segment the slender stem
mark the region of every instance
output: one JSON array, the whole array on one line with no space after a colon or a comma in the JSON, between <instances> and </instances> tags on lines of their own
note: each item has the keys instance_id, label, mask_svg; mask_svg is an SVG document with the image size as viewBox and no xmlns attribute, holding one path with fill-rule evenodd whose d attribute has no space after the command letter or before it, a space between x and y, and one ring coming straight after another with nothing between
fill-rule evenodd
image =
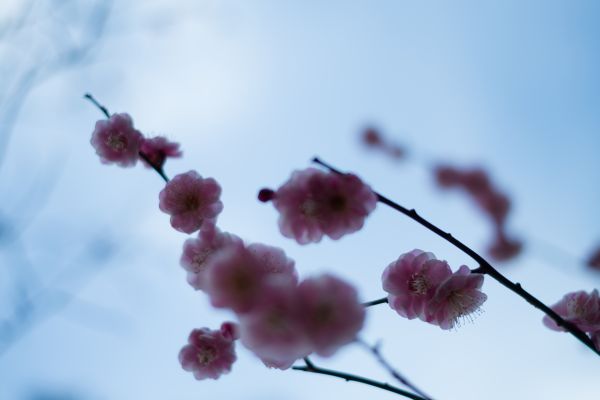
<instances>
[{"instance_id":1,"label":"slender stem","mask_svg":"<svg viewBox=\"0 0 600 400\"><path fill-rule=\"evenodd\" d=\"M455 246L474 260L480 266L474 271L488 275L507 288L512 291L543 312L555 321L557 325L562 327L598 355L600 355L600 350L595 347L593 341L582 331L574 324L565 320L549 307L528 292L518 283L513 283L496 269L480 255L472 249L454 237L449 233L442 230L418 214L415 209L408 209L376 192L375 191L378 201L407 216ZM312 161L336 173L343 174L342 172L315 157Z\"/></svg>"},{"instance_id":2,"label":"slender stem","mask_svg":"<svg viewBox=\"0 0 600 400\"><path fill-rule=\"evenodd\" d=\"M365 308L381 304L388 303L388 298L386 297L385 297L371 301L363 303L362 304Z\"/></svg>"},{"instance_id":3,"label":"slender stem","mask_svg":"<svg viewBox=\"0 0 600 400\"><path fill-rule=\"evenodd\" d=\"M144 153L140 151L139 154L140 158L141 158L157 172L165 182L169 182L169 179L164 172L162 168L157 167Z\"/></svg>"},{"instance_id":4,"label":"slender stem","mask_svg":"<svg viewBox=\"0 0 600 400\"><path fill-rule=\"evenodd\" d=\"M387 361L382 355L380 351L380 345L378 344L371 346L362 340L359 339L357 342L373 354L376 359L390 374L393 377L410 389L414 392L425 398L429 400L433 400L431 397L418 388L413 384L396 369L390 365Z\"/></svg>"},{"instance_id":5,"label":"slender stem","mask_svg":"<svg viewBox=\"0 0 600 400\"><path fill-rule=\"evenodd\" d=\"M331 376L343 379L347 381L352 381L365 384L371 386L394 393L398 394L407 398L415 400L428 400L428 399L399 388L393 386L383 382L376 381L360 376L338 371L317 367L307 358L304 359L306 366L295 366L291 368L294 370L301 371Z\"/></svg>"},{"instance_id":6,"label":"slender stem","mask_svg":"<svg viewBox=\"0 0 600 400\"><path fill-rule=\"evenodd\" d=\"M143 152L139 151L138 153L139 157L145 161L154 171L158 173L165 182L169 182L169 179L161 167L156 166ZM110 114L107 108L96 100L91 94L87 93L83 97L88 100L98 108L106 117L106 118L110 118Z\"/></svg>"},{"instance_id":7,"label":"slender stem","mask_svg":"<svg viewBox=\"0 0 600 400\"><path fill-rule=\"evenodd\" d=\"M105 118L110 118L110 114L107 108L98 102L91 94L87 93L83 96L91 102L107 117Z\"/></svg>"}]
</instances>

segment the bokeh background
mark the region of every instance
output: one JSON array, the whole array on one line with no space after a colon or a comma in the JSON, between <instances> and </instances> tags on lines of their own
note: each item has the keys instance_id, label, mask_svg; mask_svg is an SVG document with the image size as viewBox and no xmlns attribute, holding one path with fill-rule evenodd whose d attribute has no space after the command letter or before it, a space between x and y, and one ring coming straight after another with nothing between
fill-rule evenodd
<instances>
[{"instance_id":1,"label":"bokeh background","mask_svg":"<svg viewBox=\"0 0 600 400\"><path fill-rule=\"evenodd\" d=\"M173 230L157 205L162 179L140 165L130 170L101 165L89 143L95 121L103 116L81 96L90 91L113 112L129 112L145 134L164 134L183 145L184 158L167 163L169 176L193 169L222 183L224 207L219 226L246 239L281 246L295 261L302 277L326 271L341 275L359 288L363 301L381 297L380 274L386 265L414 247L430 250L456 268L472 260L408 219L380 205L361 232L340 239L302 247L278 234L276 210L255 200L259 188L279 186L294 169L306 167L314 154L361 176L376 189L408 207L413 207L475 248L484 251L490 236L488 223L465 196L437 189L429 169L436 159L462 166L483 165L513 201L509 230L527 243L522 255L497 267L549 304L567 292L600 288L600 273L586 269L582 261L600 241L600 157L600 3L596 1L388 1L2 0L0 4L0 399L49 400L150 399L393 399L395 395L361 385L301 372L269 370L240 345L233 371L217 381L196 381L180 368L176 355L193 327L215 327L233 315L212 309L205 296L189 287L178 261L185 235ZM600 399L600 364L597 357L571 337L545 329L539 312L489 279L483 287L489 298L480 316L449 333L429 324L402 319L384 305L370 309L363 338L372 343L381 340L382 350L391 363L436 399ZM393 382L365 350L349 345L330 359L314 359L318 364ZM372 124L410 152L401 163L360 146L360 131Z\"/></svg>"}]
</instances>

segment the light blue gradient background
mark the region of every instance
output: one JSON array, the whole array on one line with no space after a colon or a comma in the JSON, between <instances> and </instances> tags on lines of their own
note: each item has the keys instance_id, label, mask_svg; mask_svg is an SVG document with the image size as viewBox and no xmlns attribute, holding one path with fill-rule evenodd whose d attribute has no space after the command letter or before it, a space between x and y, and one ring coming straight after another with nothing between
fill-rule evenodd
<instances>
[{"instance_id":1,"label":"light blue gradient background","mask_svg":"<svg viewBox=\"0 0 600 400\"><path fill-rule=\"evenodd\" d=\"M101 231L111 236L119 248L111 263L77 291L74 301L38 324L0 358L0 399L19 399L30 387L73 388L91 399L229 399L233 400L392 399L392 394L361 385L299 372L268 370L241 345L233 372L217 381L196 381L179 367L177 355L192 327L216 327L231 314L211 309L205 296L190 289L178 262L185 235L172 230L156 204L163 183L154 173L139 166L130 170L100 164L88 141L99 112L81 98L89 90L113 112L129 112L143 133L163 133L182 144L185 157L167 164L168 175L194 169L221 182L225 207L218 225L247 239L281 246L296 262L302 276L331 270L358 286L364 301L382 296L379 279L383 268L400 254L415 248L428 249L457 268L463 263L475 268L469 258L405 217L380 205L362 231L339 240L301 247L279 235L274 207L256 202L256 192L263 186L277 187L294 169L306 167L315 154L344 169L356 172L379 191L422 214L481 251L489 241L488 225L463 196L436 190L427 167L434 159L489 167L495 180L514 200L510 231L530 240L522 257L498 268L549 304L567 292L600 287L600 275L588 273L576 261L541 244L548 241L581 257L599 241L600 167L600 2L594 1L176 1L117 1L113 5L105 37L88 62L58 74L33 91L21 111L0 174L1 211L18 216L24 190L47 165L60 165L61 176L36 220L23 234L26 250L43 281L60 288L62 253L72 254L85 245L82 238ZM390 362L436 399L600 399L600 361L573 338L542 327L541 313L488 278L484 287L489 299L477 320L451 332L420 322L401 319L384 305L371 309L362 337L371 342L382 339L384 353ZM401 165L363 150L358 143L359 129L371 122L411 149L415 160ZM314 359L320 365L392 381L362 349L350 345L331 359ZM9 258L1 258L2 268L12 268Z\"/></svg>"}]
</instances>

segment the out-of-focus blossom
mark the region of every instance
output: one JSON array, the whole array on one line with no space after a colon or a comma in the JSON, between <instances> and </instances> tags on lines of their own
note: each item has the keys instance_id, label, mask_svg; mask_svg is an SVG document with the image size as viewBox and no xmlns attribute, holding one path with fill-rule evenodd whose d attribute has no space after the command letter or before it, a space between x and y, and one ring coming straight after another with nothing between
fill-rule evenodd
<instances>
[{"instance_id":1,"label":"out-of-focus blossom","mask_svg":"<svg viewBox=\"0 0 600 400\"><path fill-rule=\"evenodd\" d=\"M411 319L418 317L423 319L426 306L433 297L441 283L448 279L452 273L450 268L445 261L437 260L433 254L417 249L402 255L385 269L382 275L383 289L389 293L388 300L389 306L402 316Z\"/></svg>"},{"instance_id":2,"label":"out-of-focus blossom","mask_svg":"<svg viewBox=\"0 0 600 400\"><path fill-rule=\"evenodd\" d=\"M157 136L149 139L143 139L140 150L144 155L152 164L155 168L162 169L167 158L177 158L182 156L179 143L168 141L164 136ZM146 167L151 168L152 166L142 158L142 161Z\"/></svg>"},{"instance_id":3,"label":"out-of-focus blossom","mask_svg":"<svg viewBox=\"0 0 600 400\"><path fill-rule=\"evenodd\" d=\"M493 185L487 172L481 168L465 169L459 169L449 165L439 164L433 170L436 181L439 186L445 188L455 187L464 190L481 210L491 219L494 236L491 243L488 247L488 253L495 261L506 261L518 255L522 249L523 245L522 241L508 237L506 230L506 220L511 207L511 200Z\"/></svg>"},{"instance_id":4,"label":"out-of-focus blossom","mask_svg":"<svg viewBox=\"0 0 600 400\"><path fill-rule=\"evenodd\" d=\"M227 233L222 232L210 221L203 224L197 238L187 239L184 244L183 251L180 261L181 266L188 272L188 281L192 287L198 290L204 290L206 283L206 268L208 264L208 260L217 252L227 246L234 243L240 244L243 242L237 236Z\"/></svg>"},{"instance_id":5,"label":"out-of-focus blossom","mask_svg":"<svg viewBox=\"0 0 600 400\"><path fill-rule=\"evenodd\" d=\"M113 163L123 167L129 167L135 165L139 156L139 152L143 137L141 133L134 128L132 119L129 115L125 113L113 114L110 118L97 121L90 141L96 152L100 158L102 163L108 164Z\"/></svg>"},{"instance_id":6,"label":"out-of-focus blossom","mask_svg":"<svg viewBox=\"0 0 600 400\"><path fill-rule=\"evenodd\" d=\"M486 171L482 169L478 168L474 168L474 169L463 171L462 175L461 182L463 186L471 195L475 196L479 196L485 193L493 191L491 184L490 179Z\"/></svg>"},{"instance_id":7,"label":"out-of-focus blossom","mask_svg":"<svg viewBox=\"0 0 600 400\"><path fill-rule=\"evenodd\" d=\"M207 282L205 289L209 296L213 306L220 308L228 308L237 313L242 313L250 311L260 299L266 279L267 272L252 254L242 245L235 244L227 247L211 258L207 270Z\"/></svg>"},{"instance_id":8,"label":"out-of-focus blossom","mask_svg":"<svg viewBox=\"0 0 600 400\"><path fill-rule=\"evenodd\" d=\"M564 295L562 299L551 307L557 314L567 321L576 325L580 330L590 333L595 332L600 330L600 298L597 288L590 293L583 291L572 292ZM555 321L548 316L544 316L543 322L548 328L558 331L565 331L565 329L557 325Z\"/></svg>"},{"instance_id":9,"label":"out-of-focus blossom","mask_svg":"<svg viewBox=\"0 0 600 400\"><path fill-rule=\"evenodd\" d=\"M455 168L447 165L439 165L434 168L434 174L437 184L444 188L448 188L457 186L462 183L462 173Z\"/></svg>"},{"instance_id":10,"label":"out-of-focus blossom","mask_svg":"<svg viewBox=\"0 0 600 400\"><path fill-rule=\"evenodd\" d=\"M195 171L189 171L189 172L177 175L170 181L166 185L159 195L159 206L162 211L171 215L170 221L173 228L179 231L190 234L201 228L202 224L206 221L215 221L217 216L223 210L223 205L220 199L221 189L218 183L212 178L203 178Z\"/></svg>"},{"instance_id":11,"label":"out-of-focus blossom","mask_svg":"<svg viewBox=\"0 0 600 400\"><path fill-rule=\"evenodd\" d=\"M588 266L598 270L600 270L600 247L598 247L590 256L588 259L587 264Z\"/></svg>"},{"instance_id":12,"label":"out-of-focus blossom","mask_svg":"<svg viewBox=\"0 0 600 400\"><path fill-rule=\"evenodd\" d=\"M503 231L499 231L496 235L494 241L488 249L488 253L494 260L499 261L503 261L511 259L518 255L522 251L523 247L523 242L518 239L513 239L506 237Z\"/></svg>"},{"instance_id":13,"label":"out-of-focus blossom","mask_svg":"<svg viewBox=\"0 0 600 400\"><path fill-rule=\"evenodd\" d=\"M195 329L190 333L188 340L188 344L183 347L179 354L179 360L184 370L192 372L197 380L209 379L218 379L221 375L229 373L233 364L236 360L234 342L230 337L226 337L218 330L211 330L207 328Z\"/></svg>"},{"instance_id":14,"label":"out-of-focus blossom","mask_svg":"<svg viewBox=\"0 0 600 400\"><path fill-rule=\"evenodd\" d=\"M376 206L377 198L368 185L364 184L357 176L350 174L338 174L330 172L326 172L313 168L294 172L289 180L275 192L270 192L273 204L280 213L279 220L280 233L289 238L294 238L299 244L306 244L312 242L319 242L325 234L333 239L338 239L346 234L354 232L362 228L365 219Z\"/></svg>"},{"instance_id":15,"label":"out-of-focus blossom","mask_svg":"<svg viewBox=\"0 0 600 400\"><path fill-rule=\"evenodd\" d=\"M468 267L463 265L445 281L440 286L426 309L425 321L439 326L443 329L451 329L464 318L470 318L471 314L479 310L481 306L487 299L487 295L480 291L485 277L481 274L473 274Z\"/></svg>"},{"instance_id":16,"label":"out-of-focus blossom","mask_svg":"<svg viewBox=\"0 0 600 400\"><path fill-rule=\"evenodd\" d=\"M317 277L304 280L298 287L298 293L301 310L300 315L304 329L313 346L313 351L322 356L330 356L342 346L355 340L357 334L363 326L365 318L365 308L359 301L357 292L354 287L334 276L326 274Z\"/></svg>"},{"instance_id":17,"label":"out-of-focus blossom","mask_svg":"<svg viewBox=\"0 0 600 400\"><path fill-rule=\"evenodd\" d=\"M476 197L476 200L479 205L487 214L498 227L502 227L504 224L510 208L510 201L508 197L501 193L491 191L482 193Z\"/></svg>"},{"instance_id":18,"label":"out-of-focus blossom","mask_svg":"<svg viewBox=\"0 0 600 400\"><path fill-rule=\"evenodd\" d=\"M258 243L254 243L247 246L247 249L268 274L276 274L282 278L288 279L295 285L298 281L298 275L295 268L295 262L286 255L282 249L264 244Z\"/></svg>"},{"instance_id":19,"label":"out-of-focus blossom","mask_svg":"<svg viewBox=\"0 0 600 400\"><path fill-rule=\"evenodd\" d=\"M383 140L379 132L374 128L370 127L370 128L365 129L362 134L362 139L363 143L370 147L377 147L382 145L383 144Z\"/></svg>"},{"instance_id":20,"label":"out-of-focus blossom","mask_svg":"<svg viewBox=\"0 0 600 400\"><path fill-rule=\"evenodd\" d=\"M271 280L268 284L264 285L258 300L249 312L240 315L241 342L261 359L265 365L271 368L287 369L298 359L306 356L312 352L312 348L302 324L301 305L297 287L286 280Z\"/></svg>"},{"instance_id":21,"label":"out-of-focus blossom","mask_svg":"<svg viewBox=\"0 0 600 400\"><path fill-rule=\"evenodd\" d=\"M240 335L240 329L238 324L233 322L223 322L220 328L221 335L226 339L232 341L239 339Z\"/></svg>"},{"instance_id":22,"label":"out-of-focus blossom","mask_svg":"<svg viewBox=\"0 0 600 400\"><path fill-rule=\"evenodd\" d=\"M380 151L392 158L396 160L400 160L405 158L407 153L405 147L392 142L382 135L380 131L372 127L368 127L361 133L361 141L366 147Z\"/></svg>"}]
</instances>

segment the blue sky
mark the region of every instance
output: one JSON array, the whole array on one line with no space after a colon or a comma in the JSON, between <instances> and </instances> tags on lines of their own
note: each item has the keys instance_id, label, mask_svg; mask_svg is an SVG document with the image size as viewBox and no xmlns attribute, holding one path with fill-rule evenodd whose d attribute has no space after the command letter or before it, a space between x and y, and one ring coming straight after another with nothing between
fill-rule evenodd
<instances>
[{"instance_id":1,"label":"blue sky","mask_svg":"<svg viewBox=\"0 0 600 400\"><path fill-rule=\"evenodd\" d=\"M3 316L10 314L18 274L32 275L44 286L68 295L47 303L52 312L36 323L0 357L0 399L21 399L37 387L82 394L81 399L195 399L208 396L229 399L293 400L306 398L389 399L391 394L325 377L269 370L240 345L233 373L215 382L198 382L178 367L177 354L191 329L204 326L215 327L232 315L210 308L205 296L190 289L178 262L185 235L172 230L156 204L163 182L145 168L125 169L100 164L88 142L95 122L101 115L81 98L90 91L113 112L129 112L144 134L161 133L181 143L185 156L166 165L169 176L194 169L221 182L225 207L218 225L247 239L280 246L295 260L301 276L333 271L356 285L365 301L382 296L379 278L386 265L414 247L432 251L456 269L470 259L401 215L379 206L362 231L339 240L301 247L278 234L275 209L255 201L258 188L279 186L294 169L305 168L314 154L357 174L379 191L426 216L477 249L484 249L489 238L488 225L463 196L436 190L427 167L435 160L488 167L498 185L515 200L509 229L527 240L527 251L519 258L498 268L549 304L567 292L599 288L600 276L586 272L576 259L543 245L548 242L577 257L584 255L600 241L599 216L600 81L599 2L587 1L410 2L406 1L113 1L102 38L80 62L52 74L33 88L18 114L0 171L1 214L18 228L30 213L36 216L21 234L20 246L1 247ZM597 398L600 366L596 357L570 337L544 329L539 312L489 279L483 287L489 298L480 317L452 332L419 322L402 319L384 306L371 310L362 336L369 341L382 340L385 356L405 374L437 399ZM56 2L41 1L55 11L54 27L35 29L11 42L0 38L0 66L8 78L0 80L4 92L21 70L33 62L44 65L68 38L77 38L87 7L74 7L65 20ZM398 164L363 150L357 138L365 124L374 124L412 151L414 161ZM317 363L391 381L360 347L349 346L331 359L317 359ZM2 22L15 15L17 1L0 6ZM88 256L90 246L111 249L108 259ZM69 26L71 34L44 35L45 31ZM25 263L34 271L23 273Z\"/></svg>"}]
</instances>

